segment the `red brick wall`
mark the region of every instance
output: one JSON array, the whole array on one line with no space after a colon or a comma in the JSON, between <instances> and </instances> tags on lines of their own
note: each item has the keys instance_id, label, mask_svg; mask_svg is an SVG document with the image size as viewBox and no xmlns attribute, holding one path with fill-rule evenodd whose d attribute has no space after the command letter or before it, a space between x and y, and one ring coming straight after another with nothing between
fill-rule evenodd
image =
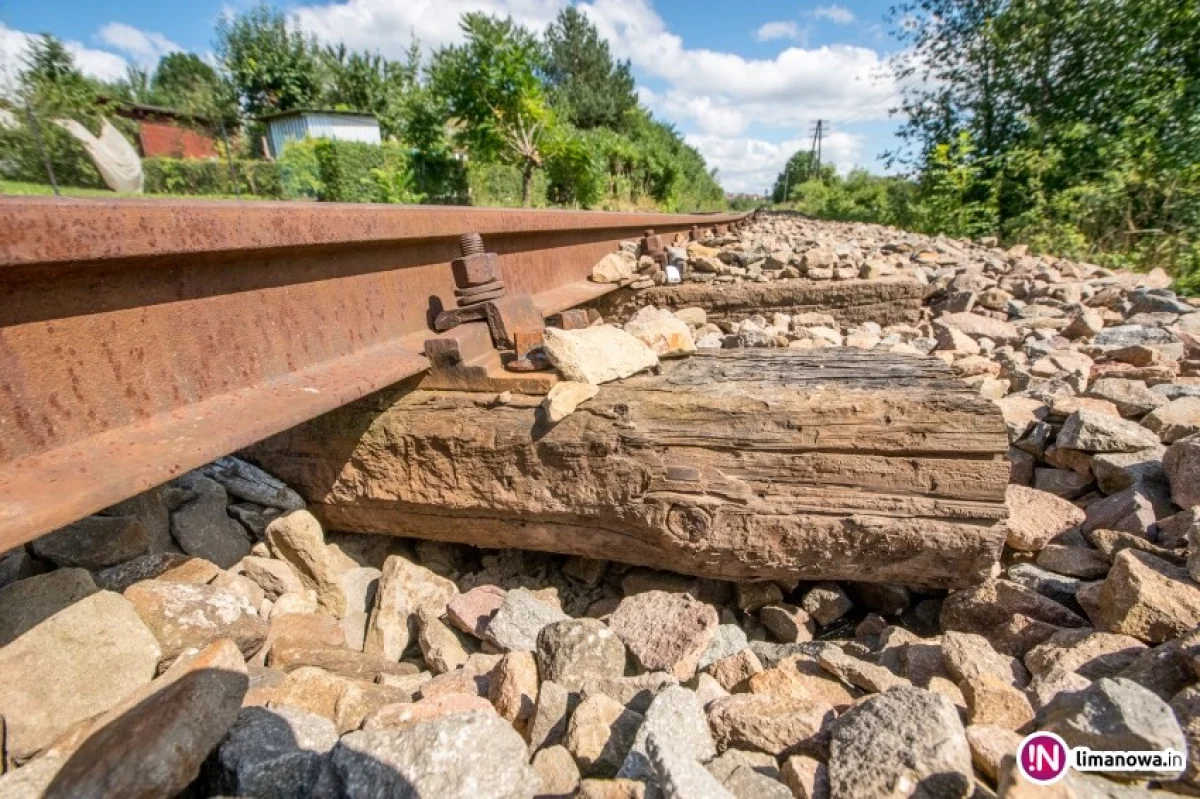
<instances>
[{"instance_id":1,"label":"red brick wall","mask_svg":"<svg viewBox=\"0 0 1200 799\"><path fill-rule=\"evenodd\" d=\"M206 158L212 158L217 156L214 140L194 130L166 123L145 121L140 121L139 126L139 138L143 157Z\"/></svg>"}]
</instances>

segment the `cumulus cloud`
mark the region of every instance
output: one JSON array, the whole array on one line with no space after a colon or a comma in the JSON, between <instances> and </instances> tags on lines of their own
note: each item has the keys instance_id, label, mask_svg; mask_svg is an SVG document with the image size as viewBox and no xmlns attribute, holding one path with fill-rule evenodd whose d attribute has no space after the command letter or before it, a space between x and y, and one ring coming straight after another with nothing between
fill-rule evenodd
<instances>
[{"instance_id":1,"label":"cumulus cloud","mask_svg":"<svg viewBox=\"0 0 1200 799\"><path fill-rule=\"evenodd\" d=\"M531 29L541 31L568 4L567 0L404 0L349 0L343 3L303 5L294 9L292 15L297 23L323 40L332 42L341 41L351 48L376 50L392 58L402 58L415 38L425 52L463 40L459 22L464 13L476 11L502 17L510 16L517 22Z\"/></svg>"},{"instance_id":2,"label":"cumulus cloud","mask_svg":"<svg viewBox=\"0 0 1200 799\"><path fill-rule=\"evenodd\" d=\"M664 22L645 0L596 0L579 6L589 15L620 57L629 58L640 73L663 81L668 86L662 97L662 110L675 121L692 120L706 133L737 135L754 123L787 128L818 117L842 121L885 120L896 99L896 86L886 69L885 59L875 50L849 45L829 45L816 48L790 47L769 59L751 59L732 53L686 47L679 36L667 30Z\"/></svg>"},{"instance_id":3,"label":"cumulus cloud","mask_svg":"<svg viewBox=\"0 0 1200 799\"><path fill-rule=\"evenodd\" d=\"M0 94L11 96L15 89L18 76L25 67L25 61L33 34L13 29L0 22ZM65 41L64 45L74 58L76 64L84 74L101 80L112 81L124 76L128 62L118 54L104 50L89 48L76 41Z\"/></svg>"},{"instance_id":4,"label":"cumulus cloud","mask_svg":"<svg viewBox=\"0 0 1200 799\"><path fill-rule=\"evenodd\" d=\"M118 22L109 22L100 28L95 37L101 42L116 50L124 53L140 64L153 66L162 56L171 52L180 51L181 47L160 33L143 31L127 24Z\"/></svg>"},{"instance_id":5,"label":"cumulus cloud","mask_svg":"<svg viewBox=\"0 0 1200 799\"><path fill-rule=\"evenodd\" d=\"M688 134L685 140L702 154L710 167L718 167L718 177L726 191L762 194L768 191L792 154L811 145L811 139L792 138L776 143L756 138L723 136L707 134ZM842 174L862 164L865 141L863 135L833 130L823 137L822 154L824 160L835 165Z\"/></svg>"},{"instance_id":6,"label":"cumulus cloud","mask_svg":"<svg viewBox=\"0 0 1200 799\"><path fill-rule=\"evenodd\" d=\"M795 21L773 21L764 24L757 29L755 36L758 41L769 41L781 39L787 39L796 40L802 38L803 33Z\"/></svg>"},{"instance_id":7,"label":"cumulus cloud","mask_svg":"<svg viewBox=\"0 0 1200 799\"><path fill-rule=\"evenodd\" d=\"M814 18L827 20L835 24L844 25L854 22L856 18L854 14L848 9L842 6L833 3L833 5L818 7L811 12Z\"/></svg>"}]
</instances>

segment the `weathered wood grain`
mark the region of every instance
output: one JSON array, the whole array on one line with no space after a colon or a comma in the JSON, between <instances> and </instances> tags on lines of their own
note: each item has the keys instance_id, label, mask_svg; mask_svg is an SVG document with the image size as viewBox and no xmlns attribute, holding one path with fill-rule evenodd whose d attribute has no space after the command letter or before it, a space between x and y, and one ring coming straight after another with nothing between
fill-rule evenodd
<instances>
[{"instance_id":1,"label":"weathered wood grain","mask_svg":"<svg viewBox=\"0 0 1200 799\"><path fill-rule=\"evenodd\" d=\"M706 310L711 321L742 319L754 314L819 312L831 315L842 325L857 325L871 320L882 324L915 324L920 320L924 287L908 277L883 279L836 281L778 280L761 283L749 281L736 284L698 283L658 286L639 291L624 289L597 299L590 304L605 318L628 319L639 308L648 305L675 310L690 307L700 307Z\"/></svg>"},{"instance_id":2,"label":"weathered wood grain","mask_svg":"<svg viewBox=\"0 0 1200 799\"><path fill-rule=\"evenodd\" d=\"M787 578L881 581L928 587L956 587L978 582L995 566L1003 538L1007 437L998 409L959 382L939 360L839 349L813 350L722 350L662 364L661 371L602 386L599 394L558 425L548 428L531 398L492 408L479 394L420 391L401 385L251 447L246 455L299 490L329 528L458 541L484 546L538 549L616 560L726 579Z\"/></svg>"}]
</instances>

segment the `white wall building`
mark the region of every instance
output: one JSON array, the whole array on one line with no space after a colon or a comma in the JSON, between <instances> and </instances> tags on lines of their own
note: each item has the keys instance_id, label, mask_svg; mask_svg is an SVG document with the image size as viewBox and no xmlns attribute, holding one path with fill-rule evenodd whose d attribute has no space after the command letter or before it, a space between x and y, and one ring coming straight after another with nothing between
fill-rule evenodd
<instances>
[{"instance_id":1,"label":"white wall building","mask_svg":"<svg viewBox=\"0 0 1200 799\"><path fill-rule=\"evenodd\" d=\"M278 158L288 142L308 138L324 138L336 140L364 142L377 145L381 143L381 133L377 119L369 114L308 110L294 110L260 118L267 125L267 139L271 157Z\"/></svg>"}]
</instances>

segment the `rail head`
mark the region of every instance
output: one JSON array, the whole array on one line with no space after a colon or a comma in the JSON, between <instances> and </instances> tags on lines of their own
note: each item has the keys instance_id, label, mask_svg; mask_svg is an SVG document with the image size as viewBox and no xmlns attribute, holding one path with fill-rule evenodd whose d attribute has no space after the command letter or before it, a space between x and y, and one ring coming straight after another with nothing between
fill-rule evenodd
<instances>
[{"instance_id":1,"label":"rail head","mask_svg":"<svg viewBox=\"0 0 1200 799\"><path fill-rule=\"evenodd\" d=\"M485 237L614 230L640 235L644 229L678 229L682 226L710 226L738 221L749 215L713 213L679 214L530 209L297 202L38 198L0 197L0 267L69 262L73 263L178 256L216 255L309 248L396 246L453 238L470 231Z\"/></svg>"}]
</instances>

